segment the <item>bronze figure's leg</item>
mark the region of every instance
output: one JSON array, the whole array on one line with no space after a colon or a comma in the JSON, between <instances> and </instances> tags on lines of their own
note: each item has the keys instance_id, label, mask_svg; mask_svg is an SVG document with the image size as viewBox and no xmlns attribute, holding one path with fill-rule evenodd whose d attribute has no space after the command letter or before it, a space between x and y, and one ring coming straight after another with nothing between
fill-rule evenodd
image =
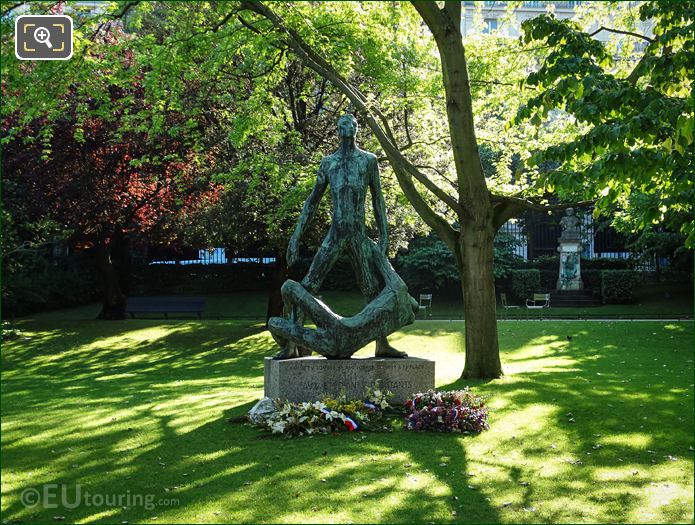
<instances>
[{"instance_id":1,"label":"bronze figure's leg","mask_svg":"<svg viewBox=\"0 0 695 525\"><path fill-rule=\"evenodd\" d=\"M326 236L314 258L307 274L302 280L301 285L311 295L318 293L323 282L343 250L346 240L338 238L331 229ZM278 340L281 350L274 357L274 359L285 359L311 355L312 350L305 347L297 346L293 341L287 341L284 345ZM304 325L306 311L294 300L291 307L290 320L300 328Z\"/></svg>"},{"instance_id":2,"label":"bronze figure's leg","mask_svg":"<svg viewBox=\"0 0 695 525\"><path fill-rule=\"evenodd\" d=\"M374 248L374 242L369 238L360 236L350 243L350 259L355 272L358 285L362 293L369 302L373 301L380 293L380 287L377 281L375 269L384 266L379 264L372 259L376 256ZM398 350L392 347L388 342L386 335L376 339L376 346L375 357L389 357L402 358L407 357L407 353Z\"/></svg>"},{"instance_id":3,"label":"bronze figure's leg","mask_svg":"<svg viewBox=\"0 0 695 525\"><path fill-rule=\"evenodd\" d=\"M338 237L331 228L326 236L315 256L309 269L306 275L301 282L302 286L312 295L318 293L325 278L336 262L341 253L344 249L347 239Z\"/></svg>"}]
</instances>

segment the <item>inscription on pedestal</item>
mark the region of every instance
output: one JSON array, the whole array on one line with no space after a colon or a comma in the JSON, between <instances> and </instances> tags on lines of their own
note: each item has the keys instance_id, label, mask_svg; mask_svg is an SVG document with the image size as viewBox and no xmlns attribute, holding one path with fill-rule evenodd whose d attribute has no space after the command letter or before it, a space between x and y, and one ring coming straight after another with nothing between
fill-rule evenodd
<instances>
[{"instance_id":1,"label":"inscription on pedestal","mask_svg":"<svg viewBox=\"0 0 695 525\"><path fill-rule=\"evenodd\" d=\"M414 393L434 388L434 361L415 358L392 359L384 358L370 358L342 360L330 360L320 357L306 357L287 360L265 359L265 393L266 397L286 399L292 401L313 401L321 399L325 394L337 395L344 391L349 398L362 398L367 387L373 387L378 380L381 389L390 390L394 395L392 403L402 403Z\"/></svg>"}]
</instances>

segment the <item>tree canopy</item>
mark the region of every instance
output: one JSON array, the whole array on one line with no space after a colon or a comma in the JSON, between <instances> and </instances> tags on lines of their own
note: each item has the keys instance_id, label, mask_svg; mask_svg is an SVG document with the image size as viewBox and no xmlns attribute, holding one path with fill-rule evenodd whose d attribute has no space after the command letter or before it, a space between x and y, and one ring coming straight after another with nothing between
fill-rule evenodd
<instances>
[{"instance_id":1,"label":"tree canopy","mask_svg":"<svg viewBox=\"0 0 695 525\"><path fill-rule=\"evenodd\" d=\"M595 200L595 214L610 213L616 216L615 224L629 231L649 230L656 225L664 225L687 235L687 244L692 248L695 244L693 157L694 102L692 89L695 58L694 37L694 8L692 2L646 2L639 7L639 21L651 23L651 36L636 32L635 24L615 28L602 26L592 33L585 31L575 22L546 15L524 22L523 42L533 45L546 44L550 51L538 70L529 75L524 84L541 90L518 111L515 123L527 120L541 125L561 110L573 116L585 129L573 139L546 146L533 154L529 164L542 172L539 179L545 189L564 198ZM626 61L606 44L591 37L601 31L617 32L622 36L623 52L631 59ZM557 167L542 170L551 163Z\"/></svg>"}]
</instances>

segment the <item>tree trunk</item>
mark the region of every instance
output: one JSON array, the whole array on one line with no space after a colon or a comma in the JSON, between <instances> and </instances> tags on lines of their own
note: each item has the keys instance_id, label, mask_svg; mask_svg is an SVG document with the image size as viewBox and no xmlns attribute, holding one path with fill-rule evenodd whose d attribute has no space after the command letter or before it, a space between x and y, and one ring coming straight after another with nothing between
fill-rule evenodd
<instances>
[{"instance_id":1,"label":"tree trunk","mask_svg":"<svg viewBox=\"0 0 695 525\"><path fill-rule=\"evenodd\" d=\"M462 378L499 378L502 374L496 324L496 306L493 261L493 244L495 232L492 226L469 223L462 227L460 238L461 258L460 272L464 302L465 322L465 365Z\"/></svg>"},{"instance_id":2,"label":"tree trunk","mask_svg":"<svg viewBox=\"0 0 695 525\"><path fill-rule=\"evenodd\" d=\"M281 293L281 287L287 278L287 267L285 253L286 249L278 249L276 257L276 262L273 274L270 281L266 321L266 328L269 318L275 316L282 317L284 305Z\"/></svg>"},{"instance_id":3,"label":"tree trunk","mask_svg":"<svg viewBox=\"0 0 695 525\"><path fill-rule=\"evenodd\" d=\"M113 259L113 251L115 247L111 244L107 245L103 240L97 248L97 260L103 283L103 292L102 309L97 319L112 320L125 319L126 298L122 291L121 285L121 281L117 267Z\"/></svg>"}]
</instances>

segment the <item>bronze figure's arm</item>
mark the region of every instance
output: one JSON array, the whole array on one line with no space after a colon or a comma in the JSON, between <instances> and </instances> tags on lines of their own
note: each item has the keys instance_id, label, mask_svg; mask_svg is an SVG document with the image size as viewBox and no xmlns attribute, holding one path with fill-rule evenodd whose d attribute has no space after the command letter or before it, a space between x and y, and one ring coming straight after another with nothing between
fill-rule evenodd
<instances>
[{"instance_id":1,"label":"bronze figure's arm","mask_svg":"<svg viewBox=\"0 0 695 525\"><path fill-rule=\"evenodd\" d=\"M379 247L385 255L388 251L388 232L386 206L381 187L378 163L375 157L370 160L370 190L372 198L375 219L379 233Z\"/></svg>"},{"instance_id":2,"label":"bronze figure's arm","mask_svg":"<svg viewBox=\"0 0 695 525\"><path fill-rule=\"evenodd\" d=\"M323 160L318 172L317 180L311 193L304 205L295 230L289 242L287 252L287 262L290 267L296 263L298 256L299 241L305 232L318 207L328 185L328 179L324 169Z\"/></svg>"}]
</instances>

